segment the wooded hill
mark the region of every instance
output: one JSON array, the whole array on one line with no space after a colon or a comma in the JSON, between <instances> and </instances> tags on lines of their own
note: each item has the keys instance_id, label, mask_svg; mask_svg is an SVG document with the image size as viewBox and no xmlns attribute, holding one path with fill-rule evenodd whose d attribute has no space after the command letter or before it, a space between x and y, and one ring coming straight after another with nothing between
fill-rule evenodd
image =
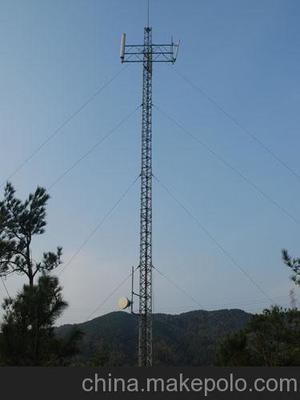
<instances>
[{"instance_id":1,"label":"wooded hill","mask_svg":"<svg viewBox=\"0 0 300 400\"><path fill-rule=\"evenodd\" d=\"M177 315L161 314L154 314L153 319L153 345L154 363L158 365L188 366L209 365L214 365L216 347L226 334L243 328L252 315L240 310L235 309L231 310L206 311L198 310ZM136 365L137 355L137 338L138 332L137 317L126 312L113 312L81 324L65 325L56 329L57 336L65 336L75 327L84 333L80 348L80 353L76 360L76 364L117 366L118 365L125 365L129 366Z\"/></svg>"}]
</instances>

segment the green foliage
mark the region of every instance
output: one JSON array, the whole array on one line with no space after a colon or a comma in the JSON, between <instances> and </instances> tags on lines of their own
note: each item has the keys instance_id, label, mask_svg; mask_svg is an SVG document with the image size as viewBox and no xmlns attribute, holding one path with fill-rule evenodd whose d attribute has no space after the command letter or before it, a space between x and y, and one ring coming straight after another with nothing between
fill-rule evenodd
<instances>
[{"instance_id":1,"label":"green foliage","mask_svg":"<svg viewBox=\"0 0 300 400\"><path fill-rule=\"evenodd\" d=\"M167 365L171 366L176 364L176 354L167 342L163 339L157 339L153 344L153 359L154 365Z\"/></svg>"},{"instance_id":2,"label":"green foliage","mask_svg":"<svg viewBox=\"0 0 300 400\"><path fill-rule=\"evenodd\" d=\"M168 366L213 365L217 344L225 334L236 331L244 327L251 315L239 310L222 310L218 311L197 311L185 313L178 315L153 314L153 352L155 365ZM67 325L57 328L56 332L59 337L65 337L74 326L79 328L84 334L80 347L80 354L76 357L79 363L91 366L134 366L137 362L138 321L136 316L123 312L114 312L78 325Z\"/></svg>"},{"instance_id":3,"label":"green foliage","mask_svg":"<svg viewBox=\"0 0 300 400\"><path fill-rule=\"evenodd\" d=\"M83 332L84 336L80 345L80 353L77 358L77 362L85 365L94 366L109 366L122 364L122 366L134 365L137 357L137 321L136 317L125 312L115 312L100 317L84 323L76 325L65 325L56 329L56 334L58 338L65 338L72 329L78 329Z\"/></svg>"},{"instance_id":4,"label":"green foliage","mask_svg":"<svg viewBox=\"0 0 300 400\"><path fill-rule=\"evenodd\" d=\"M290 268L293 272L291 279L297 286L300 286L300 258L294 258L289 255L287 250L283 249L282 252L282 258L286 266Z\"/></svg>"},{"instance_id":5,"label":"green foliage","mask_svg":"<svg viewBox=\"0 0 300 400\"><path fill-rule=\"evenodd\" d=\"M27 366L66 365L69 361L78 351L77 345L81 335L79 331L70 331L64 340L56 338L54 328L54 323L68 305L62 298L62 291L57 278L43 274L38 280L38 285L24 285L23 290L17 295L15 299L6 299L3 304L4 312L3 322L1 328L0 348L1 360L4 365Z\"/></svg>"},{"instance_id":6,"label":"green foliage","mask_svg":"<svg viewBox=\"0 0 300 400\"><path fill-rule=\"evenodd\" d=\"M49 196L44 188L38 187L24 202L15 197L15 190L11 184L7 183L4 193L4 198L0 203L0 275L5 276L14 273L22 274L27 276L30 285L34 284L34 278L38 272L47 272L51 271L61 263L62 248L58 247L56 252L45 252L41 261L37 262L31 258L31 246L33 235L40 235L44 233L46 224L46 206Z\"/></svg>"},{"instance_id":7,"label":"green foliage","mask_svg":"<svg viewBox=\"0 0 300 400\"><path fill-rule=\"evenodd\" d=\"M98 347L96 354L92 359L90 365L94 367L112 367L123 366L125 361L125 357L120 345L115 347L111 345L113 344L106 342L102 342Z\"/></svg>"},{"instance_id":8,"label":"green foliage","mask_svg":"<svg viewBox=\"0 0 300 400\"><path fill-rule=\"evenodd\" d=\"M274 307L269 310L266 310L261 314L254 315L243 330L229 335L225 339L220 345L217 354L217 364L224 366L300 366L300 311L293 309L285 310L279 307Z\"/></svg>"}]
</instances>

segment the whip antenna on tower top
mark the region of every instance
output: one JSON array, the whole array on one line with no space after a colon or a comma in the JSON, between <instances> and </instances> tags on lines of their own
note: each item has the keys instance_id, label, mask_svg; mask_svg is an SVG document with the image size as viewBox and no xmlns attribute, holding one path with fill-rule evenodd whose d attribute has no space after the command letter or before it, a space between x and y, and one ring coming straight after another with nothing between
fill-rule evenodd
<instances>
[{"instance_id":1,"label":"whip antenna on tower top","mask_svg":"<svg viewBox=\"0 0 300 400\"><path fill-rule=\"evenodd\" d=\"M149 27L150 21L150 0L147 0L147 27Z\"/></svg>"}]
</instances>

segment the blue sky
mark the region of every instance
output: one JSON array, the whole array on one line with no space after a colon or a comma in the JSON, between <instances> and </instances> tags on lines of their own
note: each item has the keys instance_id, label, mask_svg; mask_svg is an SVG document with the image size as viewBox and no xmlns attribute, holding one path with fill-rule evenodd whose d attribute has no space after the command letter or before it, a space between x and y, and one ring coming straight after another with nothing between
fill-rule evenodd
<instances>
[{"instance_id":1,"label":"blue sky","mask_svg":"<svg viewBox=\"0 0 300 400\"><path fill-rule=\"evenodd\" d=\"M284 167L204 96L179 76L177 71L203 90L292 169L300 174L299 158L300 94L299 64L300 58L300 4L295 0L186 0L151 0L151 22L154 42L182 39L177 65L159 64L154 65L153 103L175 119L250 180L272 200L268 200L155 109L153 113L153 172L191 212L264 291L279 304L289 304L289 271L282 266L280 251L285 246L292 254L299 255L299 225L272 203L276 202L296 218L300 220L300 180ZM34 254L37 259L42 251L62 245L66 263L139 173L141 114L133 111L141 102L142 65L131 64L123 70L119 58L120 33L126 32L128 43L142 43L146 17L146 0L51 0L1 1L0 45L1 63L0 84L1 182L5 181L12 172L101 86L122 70L112 82L10 179L22 198L39 185L48 187L95 143L129 114L134 113L118 130L50 190L47 233L35 241ZM154 182L153 264L207 309L235 307L255 312L268 305L268 300L158 184ZM112 214L60 276L65 295L70 305L60 322L84 321L138 262L139 226L139 185L136 184ZM200 307L158 274L154 273L154 311L176 313ZM129 292L129 281L92 316L115 310L118 297ZM10 277L6 283L12 295L20 288L23 279Z\"/></svg>"}]
</instances>

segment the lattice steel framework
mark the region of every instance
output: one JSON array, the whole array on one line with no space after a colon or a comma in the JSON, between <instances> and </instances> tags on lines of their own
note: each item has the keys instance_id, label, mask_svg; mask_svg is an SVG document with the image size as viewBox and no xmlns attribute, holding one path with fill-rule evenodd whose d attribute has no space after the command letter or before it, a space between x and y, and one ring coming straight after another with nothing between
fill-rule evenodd
<instances>
[{"instance_id":1,"label":"lattice steel framework","mask_svg":"<svg viewBox=\"0 0 300 400\"><path fill-rule=\"evenodd\" d=\"M152 270L153 266L152 261L152 70L153 62L175 62L175 51L179 45L169 44L152 44L152 28L148 27L144 28L144 45L125 45L125 34L123 37L121 47L121 58L122 62L138 62L143 63L143 83L142 106L142 128L141 151L141 168L140 229L139 290L139 332L138 355L138 362L139 366L152 366Z\"/></svg>"}]
</instances>

